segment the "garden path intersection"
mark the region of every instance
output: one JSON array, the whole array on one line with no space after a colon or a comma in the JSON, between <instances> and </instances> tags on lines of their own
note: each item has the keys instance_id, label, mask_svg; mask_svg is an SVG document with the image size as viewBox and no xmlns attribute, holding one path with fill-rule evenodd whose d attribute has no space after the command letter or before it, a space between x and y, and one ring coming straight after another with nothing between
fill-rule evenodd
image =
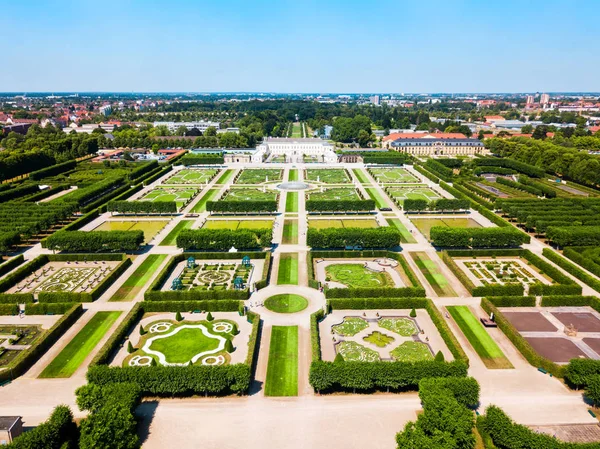
<instances>
[{"instance_id":1,"label":"garden path intersection","mask_svg":"<svg viewBox=\"0 0 600 449\"><path fill-rule=\"evenodd\" d=\"M280 193L277 214L258 217L231 217L237 221L274 220L272 262L269 285L253 293L245 303L247 309L260 314L262 325L254 382L247 397L165 399L145 402L138 411L150 428L143 447L203 447L224 449L238 447L249 449L271 447L295 449L311 447L392 449L395 445L394 436L407 422L415 419L421 406L416 393L361 395L317 395L308 383L311 355L310 315L326 307L325 294L309 286L308 264L311 249L307 244L307 232L310 225L304 192L299 192L297 212L286 212L287 194ZM201 206L204 196L215 190L214 199L219 199L233 186L238 174L248 169L262 169L265 165L249 164L229 164L209 180L202 178L201 184L186 183L194 178L187 171L178 177L178 171L188 170L178 166L164 178L186 181L176 188L198 189L200 193L181 203L182 210L177 215L159 218L166 222L133 260L131 265L96 301L83 304L84 313L66 333L23 376L0 388L0 415L22 415L27 426L36 425L46 419L57 404L68 404L79 418L85 415L75 405L74 389L86 383L85 374L89 364L136 303L143 301L145 292L172 257L183 253L176 245L160 245L183 220L192 220L191 229L199 229L212 215ZM485 329L514 369L488 369L454 320L446 315L448 306L467 306L477 318L487 315L480 307L480 298L473 297L442 260L436 250L410 219L385 192L384 188L363 164L343 164L348 180L336 173L331 179L344 182L343 189L356 189L368 198L367 188L381 197L391 211L370 214L366 217L393 226L388 220L397 220L415 240L401 245L407 263L441 314L469 358L469 374L477 379L481 387L481 410L491 403L501 407L517 422L529 425L581 424L597 422L588 414L581 392L569 390L557 379L541 373L528 363L500 329ZM273 326L297 326L297 396L273 397L265 395ZM122 312L71 377L62 379L42 379L37 377L85 326L96 312ZM110 300L149 255L165 255L146 282L134 290L130 301L114 302ZM433 266L447 281L456 297L439 297L410 255L418 252L427 254ZM265 301L272 296L285 294L302 296L308 303L304 309L293 313L277 313L265 308ZM297 170L297 181L305 181L306 168L341 169L340 165L310 164L273 164L267 168L281 170L282 176L277 184L288 181L292 169ZM281 257L289 254L296 255L298 268L295 283L277 285ZM450 198L450 194L431 182L411 166L407 166L397 179L420 183L434 191L437 197ZM5 317L1 324L34 324L51 325L55 317L45 316L38 318ZM289 219L297 220L297 241L283 244L284 222ZM542 249L549 247L533 237L531 243L522 246L542 258ZM83 227L87 232L96 228L112 218L110 213L105 213ZM24 254L27 261L51 252L37 244ZM163 185L163 180L159 179L147 185L136 196L142 198ZM493 223L472 209L468 216L484 228ZM600 295L558 267L561 272L583 287L583 295ZM440 337L432 337L431 344L451 356ZM325 268L333 262L318 265L314 275L325 278ZM218 184L225 169L233 171L225 184ZM369 314L390 315L390 310L368 310ZM185 314L183 323L204 320ZM404 282L395 271L391 279L398 285ZM435 326L426 323L426 335L435 333ZM150 354L152 343L149 338L144 345ZM223 340L214 352L222 351ZM334 311L340 317L347 311ZM360 171L362 183L354 170Z\"/></svg>"}]
</instances>

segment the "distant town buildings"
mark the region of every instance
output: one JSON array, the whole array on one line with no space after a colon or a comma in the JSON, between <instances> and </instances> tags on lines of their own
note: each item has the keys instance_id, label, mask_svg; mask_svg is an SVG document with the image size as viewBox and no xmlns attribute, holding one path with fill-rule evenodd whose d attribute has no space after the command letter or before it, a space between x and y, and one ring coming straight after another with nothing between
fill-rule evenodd
<instances>
[{"instance_id":1,"label":"distant town buildings","mask_svg":"<svg viewBox=\"0 0 600 449\"><path fill-rule=\"evenodd\" d=\"M112 105L111 107L110 103L99 108L99 112L105 116L109 116L112 112Z\"/></svg>"},{"instance_id":2,"label":"distant town buildings","mask_svg":"<svg viewBox=\"0 0 600 449\"><path fill-rule=\"evenodd\" d=\"M380 97L379 95L375 95L370 97L369 98L370 103L379 106L380 104Z\"/></svg>"},{"instance_id":3,"label":"distant town buildings","mask_svg":"<svg viewBox=\"0 0 600 449\"><path fill-rule=\"evenodd\" d=\"M205 132L207 128L212 127L216 128L217 130L221 127L219 122L215 122L200 120L201 121L187 122L158 121L153 123L154 127L162 126L166 126L170 132L174 132L181 127L187 128L188 130L196 128L203 133Z\"/></svg>"},{"instance_id":4,"label":"distant town buildings","mask_svg":"<svg viewBox=\"0 0 600 449\"><path fill-rule=\"evenodd\" d=\"M541 95L540 102L541 105L547 105L550 101L550 95L545 93Z\"/></svg>"}]
</instances>

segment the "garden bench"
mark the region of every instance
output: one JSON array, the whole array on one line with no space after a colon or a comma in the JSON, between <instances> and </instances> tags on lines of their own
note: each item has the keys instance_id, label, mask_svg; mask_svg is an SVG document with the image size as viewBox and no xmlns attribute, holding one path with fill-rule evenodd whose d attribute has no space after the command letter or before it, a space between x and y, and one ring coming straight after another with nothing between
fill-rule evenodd
<instances>
[{"instance_id":1,"label":"garden bench","mask_svg":"<svg viewBox=\"0 0 600 449\"><path fill-rule=\"evenodd\" d=\"M538 371L543 372L541 373L547 374L547 370L543 369L545 368L539 367L538 366Z\"/></svg>"},{"instance_id":2,"label":"garden bench","mask_svg":"<svg viewBox=\"0 0 600 449\"><path fill-rule=\"evenodd\" d=\"M190 313L195 314L199 314L202 312L199 310L194 310Z\"/></svg>"}]
</instances>

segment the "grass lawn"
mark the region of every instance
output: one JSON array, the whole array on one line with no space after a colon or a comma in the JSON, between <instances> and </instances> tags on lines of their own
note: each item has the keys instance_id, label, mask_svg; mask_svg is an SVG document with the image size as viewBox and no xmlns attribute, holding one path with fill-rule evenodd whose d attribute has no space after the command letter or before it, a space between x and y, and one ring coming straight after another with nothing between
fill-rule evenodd
<instances>
[{"instance_id":1,"label":"grass lawn","mask_svg":"<svg viewBox=\"0 0 600 449\"><path fill-rule=\"evenodd\" d=\"M114 220L112 221L106 221L99 226L93 229L95 231L136 230L142 230L144 233L144 243L147 244L165 227L168 221L163 220L141 221L118 221Z\"/></svg>"},{"instance_id":2,"label":"grass lawn","mask_svg":"<svg viewBox=\"0 0 600 449\"><path fill-rule=\"evenodd\" d=\"M220 201L271 201L277 199L277 193L271 190L268 190L264 193L262 189L252 188L233 188L228 190L224 197Z\"/></svg>"},{"instance_id":3,"label":"grass lawn","mask_svg":"<svg viewBox=\"0 0 600 449\"><path fill-rule=\"evenodd\" d=\"M298 285L298 255L291 253L287 253L285 254L281 254L280 259L277 280L277 285Z\"/></svg>"},{"instance_id":4,"label":"grass lawn","mask_svg":"<svg viewBox=\"0 0 600 449\"><path fill-rule=\"evenodd\" d=\"M395 339L391 336L382 333L378 331L374 331L367 336L363 338L363 340L372 344L378 347L382 348L393 342Z\"/></svg>"},{"instance_id":5,"label":"grass lawn","mask_svg":"<svg viewBox=\"0 0 600 449\"><path fill-rule=\"evenodd\" d=\"M42 372L39 377L42 378L67 378L73 375L86 358L99 342L122 312L117 311L115 312L97 312L91 319Z\"/></svg>"},{"instance_id":6,"label":"grass lawn","mask_svg":"<svg viewBox=\"0 0 600 449\"><path fill-rule=\"evenodd\" d=\"M371 168L370 171L374 178L379 181L386 183L417 183L419 182L418 178L417 178L405 169L401 168L382 168L384 169Z\"/></svg>"},{"instance_id":7,"label":"grass lawn","mask_svg":"<svg viewBox=\"0 0 600 449\"><path fill-rule=\"evenodd\" d=\"M282 240L282 244L298 244L298 220L285 219L284 222L283 235Z\"/></svg>"},{"instance_id":8,"label":"grass lawn","mask_svg":"<svg viewBox=\"0 0 600 449\"><path fill-rule=\"evenodd\" d=\"M411 218L411 220L423 235L428 239L430 239L430 231L432 227L438 226L442 226L456 228L477 228L482 226L478 222L470 218Z\"/></svg>"},{"instance_id":9,"label":"grass lawn","mask_svg":"<svg viewBox=\"0 0 600 449\"><path fill-rule=\"evenodd\" d=\"M176 243L176 239L180 232L186 229L190 229L194 222L194 220L183 220L176 224L176 226L169 233L166 238L162 240L159 246L174 246Z\"/></svg>"},{"instance_id":10,"label":"grass lawn","mask_svg":"<svg viewBox=\"0 0 600 449\"><path fill-rule=\"evenodd\" d=\"M328 265L325 269L326 277L332 281L345 285L349 288L387 287L394 288L395 284L390 275L385 272L374 272L367 269L361 264L352 263L344 264L338 264Z\"/></svg>"},{"instance_id":11,"label":"grass lawn","mask_svg":"<svg viewBox=\"0 0 600 449\"><path fill-rule=\"evenodd\" d=\"M198 194L199 190L195 188L187 188L165 187L159 187L153 189L141 198L140 201L150 201L155 202L174 201L177 205L178 210L182 207Z\"/></svg>"},{"instance_id":12,"label":"grass lawn","mask_svg":"<svg viewBox=\"0 0 600 449\"><path fill-rule=\"evenodd\" d=\"M215 184L221 185L226 183L229 182L233 175L235 171L236 170L231 169L227 169L229 170L224 171L217 180Z\"/></svg>"},{"instance_id":13,"label":"grass lawn","mask_svg":"<svg viewBox=\"0 0 600 449\"><path fill-rule=\"evenodd\" d=\"M428 187L424 186L404 186L400 187L390 187L386 188L386 191L389 196L397 200L401 205L405 199L420 199L425 200L429 202L435 199L439 199L440 197L437 193Z\"/></svg>"},{"instance_id":14,"label":"grass lawn","mask_svg":"<svg viewBox=\"0 0 600 449\"><path fill-rule=\"evenodd\" d=\"M374 228L378 227L376 220L372 218L360 219L337 219L309 219L309 227L314 229L337 228Z\"/></svg>"},{"instance_id":15,"label":"grass lawn","mask_svg":"<svg viewBox=\"0 0 600 449\"><path fill-rule=\"evenodd\" d=\"M380 357L378 352L370 348L368 348L356 342L352 341L343 341L337 344L336 351L340 353L345 361L352 361L371 362L380 361Z\"/></svg>"},{"instance_id":16,"label":"grass lawn","mask_svg":"<svg viewBox=\"0 0 600 449\"><path fill-rule=\"evenodd\" d=\"M161 184L167 185L192 184L202 184L209 181L214 177L218 170L214 169L183 169L178 172L174 175Z\"/></svg>"},{"instance_id":17,"label":"grass lawn","mask_svg":"<svg viewBox=\"0 0 600 449\"><path fill-rule=\"evenodd\" d=\"M297 213L298 211L298 206L299 196L298 192L287 192L286 197L286 201L285 212L288 213Z\"/></svg>"},{"instance_id":18,"label":"grass lawn","mask_svg":"<svg viewBox=\"0 0 600 449\"><path fill-rule=\"evenodd\" d=\"M208 219L205 223L202 228L205 229L227 229L231 230L246 229L263 229L267 228L269 229L273 227L273 220L214 220Z\"/></svg>"},{"instance_id":19,"label":"grass lawn","mask_svg":"<svg viewBox=\"0 0 600 449\"><path fill-rule=\"evenodd\" d=\"M311 181L324 183L329 184L337 184L350 183L350 179L344 169L306 169L306 180Z\"/></svg>"},{"instance_id":20,"label":"grass lawn","mask_svg":"<svg viewBox=\"0 0 600 449\"><path fill-rule=\"evenodd\" d=\"M292 132L290 137L293 138L301 138L303 137L301 123L299 122L294 122L292 125Z\"/></svg>"},{"instance_id":21,"label":"grass lawn","mask_svg":"<svg viewBox=\"0 0 600 449\"><path fill-rule=\"evenodd\" d=\"M412 252L411 255L416 264L438 296L447 297L453 297L457 296L456 292L452 289L449 282L439 270L436 264L429 257L425 252Z\"/></svg>"},{"instance_id":22,"label":"grass lawn","mask_svg":"<svg viewBox=\"0 0 600 449\"><path fill-rule=\"evenodd\" d=\"M381 209L382 208L386 208L390 206L388 204L376 188L367 188L364 190L366 190L371 199L373 199L376 203L377 208Z\"/></svg>"},{"instance_id":23,"label":"grass lawn","mask_svg":"<svg viewBox=\"0 0 600 449\"><path fill-rule=\"evenodd\" d=\"M288 180L289 182L298 181L298 170L296 169L290 169L289 172L288 176Z\"/></svg>"},{"instance_id":24,"label":"grass lawn","mask_svg":"<svg viewBox=\"0 0 600 449\"><path fill-rule=\"evenodd\" d=\"M216 196L219 190L215 189L209 189L202 197L194 206L191 210L192 213L196 213L205 212L206 210L206 203L209 201L213 201Z\"/></svg>"},{"instance_id":25,"label":"grass lawn","mask_svg":"<svg viewBox=\"0 0 600 449\"><path fill-rule=\"evenodd\" d=\"M401 243L417 243L416 239L413 236L410 232L402 223L400 219L394 218L386 218L387 222L395 226L401 233Z\"/></svg>"},{"instance_id":26,"label":"grass lawn","mask_svg":"<svg viewBox=\"0 0 600 449\"><path fill-rule=\"evenodd\" d=\"M166 338L154 340L150 345L151 350L162 353L168 363L188 363L195 355L205 352L214 350L219 347L219 340L205 336L201 329L197 328L179 328L176 334Z\"/></svg>"},{"instance_id":27,"label":"grass lawn","mask_svg":"<svg viewBox=\"0 0 600 449\"><path fill-rule=\"evenodd\" d=\"M413 335L417 333L417 328L414 322L408 318L401 317L399 318L382 318L378 320L379 326L383 328L391 331L403 336L407 337Z\"/></svg>"},{"instance_id":28,"label":"grass lawn","mask_svg":"<svg viewBox=\"0 0 600 449\"><path fill-rule=\"evenodd\" d=\"M354 174L361 184L371 184L371 183L364 171L361 169L353 169Z\"/></svg>"},{"instance_id":29,"label":"grass lawn","mask_svg":"<svg viewBox=\"0 0 600 449\"><path fill-rule=\"evenodd\" d=\"M266 300L264 304L267 309L279 313L295 313L304 310L308 305L308 301L304 297L293 294L280 294L271 297Z\"/></svg>"},{"instance_id":30,"label":"grass lawn","mask_svg":"<svg viewBox=\"0 0 600 449\"><path fill-rule=\"evenodd\" d=\"M271 336L265 388L265 396L298 396L298 326L273 326L271 332Z\"/></svg>"},{"instance_id":31,"label":"grass lawn","mask_svg":"<svg viewBox=\"0 0 600 449\"><path fill-rule=\"evenodd\" d=\"M355 188L324 188L323 192L319 191L314 191L307 194L307 200L333 201L338 200L360 200L360 197Z\"/></svg>"},{"instance_id":32,"label":"grass lawn","mask_svg":"<svg viewBox=\"0 0 600 449\"><path fill-rule=\"evenodd\" d=\"M244 169L236 181L236 184L258 184L266 182L268 180L269 182L274 181L280 181L282 178L282 170L278 169Z\"/></svg>"},{"instance_id":33,"label":"grass lawn","mask_svg":"<svg viewBox=\"0 0 600 449\"><path fill-rule=\"evenodd\" d=\"M448 306L447 309L450 314L463 333L482 360L487 368L492 369L509 369L513 367L491 336L487 332L484 327L477 318L471 311L468 306Z\"/></svg>"},{"instance_id":34,"label":"grass lawn","mask_svg":"<svg viewBox=\"0 0 600 449\"><path fill-rule=\"evenodd\" d=\"M137 294L146 284L150 279L153 274L157 272L158 268L168 255L150 254L124 283L111 298L110 301L130 301L134 299Z\"/></svg>"}]
</instances>

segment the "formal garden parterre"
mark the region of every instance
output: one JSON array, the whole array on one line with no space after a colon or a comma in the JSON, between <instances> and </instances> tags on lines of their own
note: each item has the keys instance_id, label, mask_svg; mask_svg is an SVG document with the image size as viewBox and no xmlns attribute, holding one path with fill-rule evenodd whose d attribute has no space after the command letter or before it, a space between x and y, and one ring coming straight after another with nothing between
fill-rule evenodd
<instances>
[{"instance_id":1,"label":"formal garden parterre","mask_svg":"<svg viewBox=\"0 0 600 449\"><path fill-rule=\"evenodd\" d=\"M393 184L394 183L412 183L416 184L419 183L419 179L407 170L403 168L369 168L368 171L375 179L379 183Z\"/></svg>"},{"instance_id":2,"label":"formal garden parterre","mask_svg":"<svg viewBox=\"0 0 600 449\"><path fill-rule=\"evenodd\" d=\"M271 182L281 181L283 176L283 170L277 169L244 169L239 172L234 182L236 184L261 184Z\"/></svg>"},{"instance_id":3,"label":"formal garden parterre","mask_svg":"<svg viewBox=\"0 0 600 449\"><path fill-rule=\"evenodd\" d=\"M326 184L343 184L350 183L351 179L345 169L308 169L305 171L305 175L304 179L309 182L318 182Z\"/></svg>"},{"instance_id":4,"label":"formal garden parterre","mask_svg":"<svg viewBox=\"0 0 600 449\"><path fill-rule=\"evenodd\" d=\"M185 169L175 172L173 175L161 181L163 185L185 185L190 184L201 185L212 181L219 172L219 169Z\"/></svg>"}]
</instances>

